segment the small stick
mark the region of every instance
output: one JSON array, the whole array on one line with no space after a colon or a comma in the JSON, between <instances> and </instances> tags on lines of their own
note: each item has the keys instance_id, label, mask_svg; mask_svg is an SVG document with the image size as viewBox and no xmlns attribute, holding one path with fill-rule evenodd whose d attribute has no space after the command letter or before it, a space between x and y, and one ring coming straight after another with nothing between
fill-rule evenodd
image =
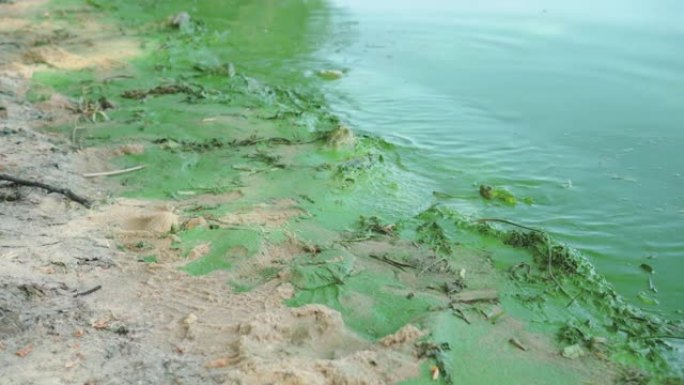
<instances>
[{"instance_id":1,"label":"small stick","mask_svg":"<svg viewBox=\"0 0 684 385\"><path fill-rule=\"evenodd\" d=\"M125 169L111 171L101 172L89 173L83 174L83 177L89 178L101 176L109 176L118 175L143 169L146 165L141 165L137 166Z\"/></svg>"},{"instance_id":2,"label":"small stick","mask_svg":"<svg viewBox=\"0 0 684 385\"><path fill-rule=\"evenodd\" d=\"M467 318L462 310L457 308L454 308L452 311L457 317L463 320L466 324L470 325L471 323Z\"/></svg>"},{"instance_id":3,"label":"small stick","mask_svg":"<svg viewBox=\"0 0 684 385\"><path fill-rule=\"evenodd\" d=\"M116 75L104 78L102 81L104 83L109 83L114 80L119 79L133 79L134 77L135 76L122 74L123 75Z\"/></svg>"},{"instance_id":4,"label":"small stick","mask_svg":"<svg viewBox=\"0 0 684 385\"><path fill-rule=\"evenodd\" d=\"M97 285L97 286L83 292L81 292L74 294L74 297L76 297L88 295L93 293L101 289L102 287L101 285Z\"/></svg>"},{"instance_id":5,"label":"small stick","mask_svg":"<svg viewBox=\"0 0 684 385\"><path fill-rule=\"evenodd\" d=\"M379 256L371 254L370 253L369 257L379 261L384 262L400 269L400 270L404 270L404 268L415 268L415 266L413 265L396 261L386 256Z\"/></svg>"},{"instance_id":6,"label":"small stick","mask_svg":"<svg viewBox=\"0 0 684 385\"><path fill-rule=\"evenodd\" d=\"M50 192L58 193L63 195L75 202L79 203L87 208L90 208L92 203L89 199L80 196L68 189L64 188L55 187L44 183L26 180L3 174L0 174L0 180L4 180L12 182L19 185L42 188Z\"/></svg>"},{"instance_id":7,"label":"small stick","mask_svg":"<svg viewBox=\"0 0 684 385\"><path fill-rule=\"evenodd\" d=\"M452 298L453 301L459 303L465 303L484 302L497 301L499 297L497 291L493 289L484 289L480 290L465 291L455 294Z\"/></svg>"},{"instance_id":8,"label":"small stick","mask_svg":"<svg viewBox=\"0 0 684 385\"><path fill-rule=\"evenodd\" d=\"M523 351L527 351L527 349L519 340L514 337L511 337L509 340L510 343L514 346Z\"/></svg>"},{"instance_id":9,"label":"small stick","mask_svg":"<svg viewBox=\"0 0 684 385\"><path fill-rule=\"evenodd\" d=\"M55 245L61 243L61 241L54 241L56 242L47 243L39 245L0 245L1 248L23 248L38 247L42 247Z\"/></svg>"},{"instance_id":10,"label":"small stick","mask_svg":"<svg viewBox=\"0 0 684 385\"><path fill-rule=\"evenodd\" d=\"M480 223L489 222L496 222L508 224L517 227L525 229L536 232L543 233L541 230L525 226L505 219L495 218L482 218L475 221L478 222L482 222Z\"/></svg>"},{"instance_id":11,"label":"small stick","mask_svg":"<svg viewBox=\"0 0 684 385\"><path fill-rule=\"evenodd\" d=\"M652 292L657 293L658 291L653 282L652 277L649 276L648 281L649 288Z\"/></svg>"},{"instance_id":12,"label":"small stick","mask_svg":"<svg viewBox=\"0 0 684 385\"><path fill-rule=\"evenodd\" d=\"M641 337L638 339L667 339L665 338L673 339L677 339L684 340L684 336L670 335L660 335L656 336Z\"/></svg>"}]
</instances>

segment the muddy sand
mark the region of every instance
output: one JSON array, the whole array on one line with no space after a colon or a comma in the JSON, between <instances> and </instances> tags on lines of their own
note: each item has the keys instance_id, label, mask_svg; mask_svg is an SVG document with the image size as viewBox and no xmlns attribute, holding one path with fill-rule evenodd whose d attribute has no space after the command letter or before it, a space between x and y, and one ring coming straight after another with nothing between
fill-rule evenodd
<instances>
[{"instance_id":1,"label":"muddy sand","mask_svg":"<svg viewBox=\"0 0 684 385\"><path fill-rule=\"evenodd\" d=\"M233 293L227 284L227 272L194 278L178 270L178 263L145 264L118 245L149 240L162 250L170 243L168 231L188 218L179 218L167 203L110 198L112 189L104 180L83 178L85 172L106 165L106 154L77 151L67 138L42 134L39 129L59 121L77 119L73 101L58 95L39 105L28 104L25 95L31 75L37 68L79 68L95 65L103 69L124 65L119 61L133 50L134 44L109 39L106 27L91 25L66 47L49 44L35 48L35 42L57 27L48 16L34 23L42 1L25 1L0 7L0 173L67 188L97 202L89 209L57 193L4 181L0 187L0 384L273 384L385 384L418 375L412 343L422 334L411 325L375 344L362 340L346 328L338 312L316 304L293 309L281 303L293 295L293 286L277 278L248 293ZM262 251L255 264L291 257L303 250L294 243L289 247ZM289 214L269 215L263 209L230 218L234 221L278 222ZM85 40L88 44L87 54L71 53L77 45L82 53Z\"/></svg>"}]
</instances>

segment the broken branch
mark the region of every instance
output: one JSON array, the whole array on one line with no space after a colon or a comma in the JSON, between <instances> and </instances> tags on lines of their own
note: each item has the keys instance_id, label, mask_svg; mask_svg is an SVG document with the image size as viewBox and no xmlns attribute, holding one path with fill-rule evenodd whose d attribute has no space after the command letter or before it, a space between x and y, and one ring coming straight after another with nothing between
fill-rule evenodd
<instances>
[{"instance_id":1,"label":"broken branch","mask_svg":"<svg viewBox=\"0 0 684 385\"><path fill-rule=\"evenodd\" d=\"M61 194L65 196L71 200L80 204L86 207L86 208L90 208L92 203L89 199L80 196L76 194L70 190L65 188L61 188L53 186L39 182L31 181L3 174L0 174L0 180L5 180L13 183L19 185L42 188L48 191Z\"/></svg>"},{"instance_id":2,"label":"broken branch","mask_svg":"<svg viewBox=\"0 0 684 385\"><path fill-rule=\"evenodd\" d=\"M74 294L74 297L84 296L90 294L91 294L102 288L101 284L96 286L88 290Z\"/></svg>"}]
</instances>

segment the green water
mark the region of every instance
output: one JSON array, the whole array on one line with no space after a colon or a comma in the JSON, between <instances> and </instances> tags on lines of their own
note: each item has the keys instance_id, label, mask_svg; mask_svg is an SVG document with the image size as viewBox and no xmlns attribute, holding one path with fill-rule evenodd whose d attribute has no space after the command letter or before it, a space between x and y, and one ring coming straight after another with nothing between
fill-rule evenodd
<instances>
[{"instance_id":1,"label":"green water","mask_svg":"<svg viewBox=\"0 0 684 385\"><path fill-rule=\"evenodd\" d=\"M336 67L349 69L347 76L329 86L333 109L355 128L378 134L401 146L404 165L419 177L410 186L421 198L412 204L419 210L432 203L432 190L455 196L445 203L474 217L502 217L550 230L555 237L582 251L628 300L639 304L638 293L646 292L660 303L649 308L668 317L681 319L684 302L684 166L684 48L684 4L680 1L611 1L598 3L585 1L461 2L430 0L420 2L341 0L333 2L336 38L322 54ZM482 201L476 188L481 184L504 187L518 197L532 197L534 205L519 204L514 208ZM649 292L648 275L638 266L645 262L655 269L653 280L658 293Z\"/></svg>"},{"instance_id":2,"label":"green water","mask_svg":"<svg viewBox=\"0 0 684 385\"><path fill-rule=\"evenodd\" d=\"M481 274L467 282L470 289L499 288L504 311L527 325L524 330L549 336L575 322L585 335L610 337L613 360L660 375L667 369L652 338L681 330L626 305L589 266L548 240L496 231L465 220L462 215L503 217L553 230L556 237L589 252L597 252L582 243L595 220L583 215L574 200L587 199L587 186L577 177L555 180L550 171L576 164L568 161L557 165L544 157L561 155L551 144L562 142L546 131L548 143L532 145L534 136L524 131L525 114L499 110L504 91L491 93L498 98L465 102L467 92L485 92L492 88L452 69L442 74L427 66L427 57L416 52L436 52L442 66L452 68L453 52L444 48L458 40L443 30L436 34L436 21L451 18L425 17L403 8L365 8L360 4L335 5L320 1L114 1L106 3L73 1L53 3L64 16L99 11L126 33L143 41L143 54L133 59L123 76L107 82L93 69L69 72L46 71L35 74L32 98L42 99L41 86L78 98L108 97L118 108L107 112L110 120L85 125L75 138L81 146L114 146L130 142L143 143L146 152L114 158L118 166L148 165L144 170L112 178L122 184L125 196L174 200L180 204L202 194L215 194L214 203L186 207L182 215L214 217L253 210L255 206L287 198L304 212L275 230L254 225L177 231L177 248L186 256L194 246L211 242L211 253L184 266L190 275L244 267L252 256L295 235L300 241L322 248L320 254L308 253L229 283L236 291L250 290L275 276L282 269L290 270L297 294L288 304L322 303L340 310L347 325L370 340L379 338L412 321L434 329L433 341L458 344L442 361L453 373L461 371L469 364L458 357L466 349L478 363L501 358L517 383L543 383L545 379L562 375L567 383L582 383L582 375L571 376L565 363L540 358L545 369L533 374L525 369L532 358L513 358L510 343L478 348L478 336L486 335L489 322L482 322L473 338L462 338L468 331L453 314L439 314L430 308L449 301L429 286L450 283L459 270L405 276L371 256L352 239L384 239L376 228L397 224L389 243L403 245L388 255L396 261L431 265L431 261L414 254L430 249L449 264ZM360 134L355 145L334 145L320 135L339 125L331 109L358 132L371 132L394 143ZM480 182L507 189L519 198L516 206L481 201L477 191ZM675 307L665 304L668 293L662 262L670 261L660 253L652 263L662 304L654 309L676 319ZM183 92L137 99L125 96L168 84L185 87ZM162 21L180 11L188 11L195 21L176 31ZM344 67L347 75L332 83L313 75L318 69ZM387 37L398 40L391 53L383 53L382 32L395 22L401 25ZM473 366L461 376L474 384L502 379L484 376ZM599 185L589 200L603 217L617 218L605 213L619 198L598 205ZM606 248L625 232L613 223L612 236L596 237ZM521 277L511 277L506 270L523 262L530 270ZM486 28L494 17L484 13L469 23ZM529 110L546 99L529 92ZM550 284L548 274L554 269L559 275L559 285ZM72 126L52 128L71 135ZM389 66L384 60L398 60L402 65ZM142 260L153 261L156 256L143 253ZM340 244L358 248L348 254ZM432 50L424 48L427 41L437 44ZM414 383L429 383L425 374Z\"/></svg>"}]
</instances>

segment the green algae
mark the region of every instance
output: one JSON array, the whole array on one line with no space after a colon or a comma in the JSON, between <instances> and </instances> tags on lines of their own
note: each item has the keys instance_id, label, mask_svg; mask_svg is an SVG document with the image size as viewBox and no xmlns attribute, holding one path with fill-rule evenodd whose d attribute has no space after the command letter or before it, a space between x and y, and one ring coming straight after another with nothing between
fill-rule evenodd
<instances>
[{"instance_id":1,"label":"green algae","mask_svg":"<svg viewBox=\"0 0 684 385\"><path fill-rule=\"evenodd\" d=\"M203 244L208 245L209 252L185 265L182 269L192 275L202 275L218 270L226 270L255 254L260 248L262 240L261 233L257 230L221 228L217 229L208 229L196 228L184 232L180 235L181 241L178 246L182 248L184 256L188 256L192 249Z\"/></svg>"},{"instance_id":2,"label":"green algae","mask_svg":"<svg viewBox=\"0 0 684 385\"><path fill-rule=\"evenodd\" d=\"M548 325L543 329L556 330L560 341L570 345L581 343L589 349L597 337L609 341L601 353L610 355L613 359L629 367L635 367L655 374L652 381L663 381L667 376L669 365L665 359L665 353L668 349L667 336L677 337L682 331L682 325L644 312L625 302L602 277L595 273L590 263L572 249L554 242L544 233L537 231L522 232L518 230L507 231L496 229L482 222L473 222L446 208L434 206L426 211L432 216L451 219L461 231L471 233L469 244L476 245L484 241L497 242L517 250L524 250L523 259L508 269L532 262L524 277L511 275L517 285L506 290L513 302L502 299L502 304L514 315ZM560 281L553 281L548 277L554 271ZM476 232L484 238L478 243L472 243L477 237Z\"/></svg>"},{"instance_id":3,"label":"green algae","mask_svg":"<svg viewBox=\"0 0 684 385\"><path fill-rule=\"evenodd\" d=\"M414 290L408 285L394 279L392 271L384 267L370 265L368 261L362 261L345 251L340 249L323 251L323 257L307 258L305 262L295 261L293 284L299 289L295 297L285 303L291 306L299 306L309 303L324 304L341 312L346 324L360 334L372 339L377 339L395 332L408 323L421 319L431 306L439 304L440 300L426 293L412 296L406 296ZM332 259L332 263L320 262Z\"/></svg>"},{"instance_id":4,"label":"green algae","mask_svg":"<svg viewBox=\"0 0 684 385\"><path fill-rule=\"evenodd\" d=\"M547 358L524 356L506 341L508 335L484 345L480 343L504 321L483 319L482 314L492 310L486 305L452 306L452 290L497 288L504 316L527 320L523 330L558 336L559 347L580 344L590 351L596 338L607 338L607 347L599 352L622 364L660 376L668 370L660 352L665 344L654 336L671 335L677 327L626 305L582 257L539 232L503 231L467 218L440 206L432 206L415 215L399 204L404 198L397 181L404 169L394 146L376 137L361 134L353 144L331 145L329 140L341 122L327 112L316 81L293 63L316 47L305 30L307 13L324 11L321 2L286 1L284 6L259 6L245 2L228 5L192 3L193 23L176 32L158 21L184 9L185 2L116 2L90 4L113 15L119 23L146 37L146 54L132 63L133 78L100 79L94 70L37 73L31 96L40 101L51 88L75 98L111 99L117 107L107 113L108 121L95 120L80 131L79 146L143 143L145 152L117 157L114 162L121 166L147 165L141 172L115 177L125 188L124 196L184 200L205 193L217 194L240 190L245 196L239 201L199 209L205 215L218 215L254 204L288 198L294 200L307 214L284 225L302 241L324 249L319 253L299 255L288 265L297 293L287 304L293 306L319 302L340 311L347 326L369 339L377 340L412 322L432 330L427 340L451 347L438 355L444 379L459 383L510 383L512 377L520 383L580 383L584 380L563 365L556 365ZM259 251L265 243L278 244L277 235L272 239L260 229L220 228L181 230L177 244L186 258L196 246L209 245L209 252L182 267L188 274L199 275L237 267ZM354 255L344 248L366 240L386 242L413 241L426 256L421 260L394 253L382 256ZM266 267L252 279L237 279L229 283L238 291L249 291L276 276L282 268ZM500 192L496 200L515 205L515 197ZM422 377L406 383L431 383L427 369ZM460 269L466 271L464 280L455 286ZM62 126L57 128L69 136L74 127ZM557 274L560 286L551 281L549 273ZM279 34L262 32L273 27ZM472 271L481 273L471 280Z\"/></svg>"},{"instance_id":5,"label":"green algae","mask_svg":"<svg viewBox=\"0 0 684 385\"><path fill-rule=\"evenodd\" d=\"M490 186L488 185L480 185L479 190L480 196L486 200L495 201L503 203L510 206L514 206L520 201L529 205L533 204L534 200L530 197L526 197L519 199L512 193L504 188ZM444 198L444 195L438 193L437 196Z\"/></svg>"},{"instance_id":6,"label":"green algae","mask_svg":"<svg viewBox=\"0 0 684 385\"><path fill-rule=\"evenodd\" d=\"M551 380L553 384L583 384L586 379L574 368L569 365L562 366L548 361L547 357L542 357L529 352L524 352L507 342L510 334L493 329L489 323L481 321L475 321L470 324L462 323L449 313L440 313L432 319L429 326L433 331L431 338L441 344L447 344L449 349L442 352L440 360L449 376L444 383L484 384L549 384Z\"/></svg>"}]
</instances>

